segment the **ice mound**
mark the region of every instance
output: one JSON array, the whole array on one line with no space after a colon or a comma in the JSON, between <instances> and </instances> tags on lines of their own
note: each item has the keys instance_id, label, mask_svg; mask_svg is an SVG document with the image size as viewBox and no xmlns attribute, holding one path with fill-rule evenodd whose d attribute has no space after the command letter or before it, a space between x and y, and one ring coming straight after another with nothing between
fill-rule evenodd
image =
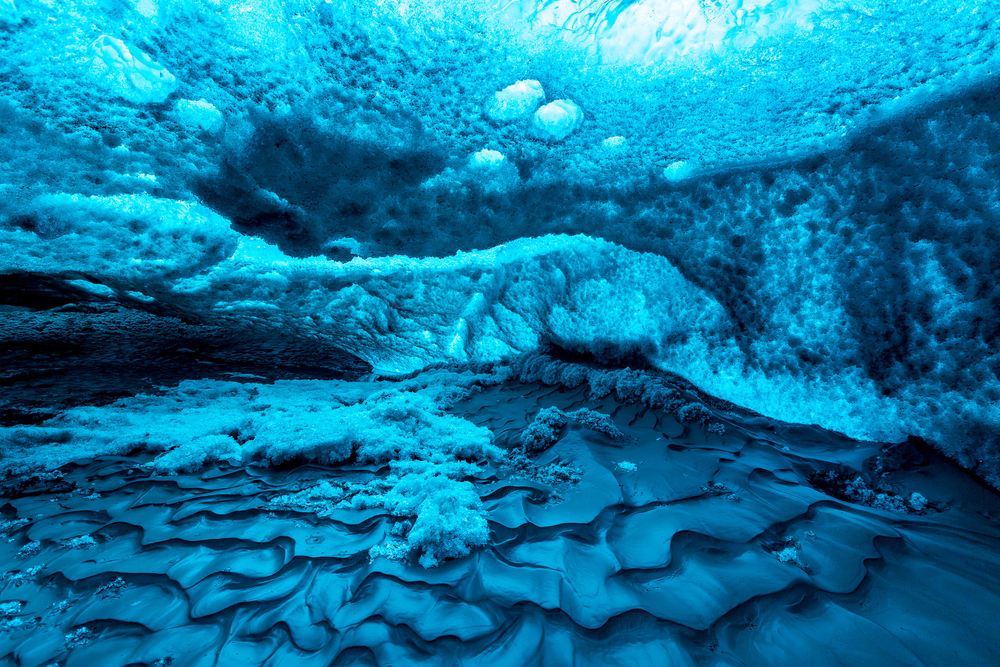
<instances>
[{"instance_id":1,"label":"ice mound","mask_svg":"<svg viewBox=\"0 0 1000 667\"><path fill-rule=\"evenodd\" d=\"M222 113L212 104L205 99L195 100L182 99L177 101L175 108L175 117L182 123L189 126L196 127L211 133L216 133L224 127L224 119Z\"/></svg>"},{"instance_id":2,"label":"ice mound","mask_svg":"<svg viewBox=\"0 0 1000 667\"><path fill-rule=\"evenodd\" d=\"M583 124L583 113L579 106L569 100L556 100L538 109L533 116L532 130L536 137L549 141L562 141Z\"/></svg>"},{"instance_id":3,"label":"ice mound","mask_svg":"<svg viewBox=\"0 0 1000 667\"><path fill-rule=\"evenodd\" d=\"M154 61L142 51L136 48L127 46L123 41L107 35L103 35L93 42L90 48L92 56L90 72L92 77L112 94L137 104L162 103L177 87L177 80L166 68Z\"/></svg>"},{"instance_id":4,"label":"ice mound","mask_svg":"<svg viewBox=\"0 0 1000 667\"><path fill-rule=\"evenodd\" d=\"M492 121L503 123L525 118L532 113L545 98L544 92L540 82L533 80L523 80L515 83L494 94L486 106L486 114Z\"/></svg>"}]
</instances>

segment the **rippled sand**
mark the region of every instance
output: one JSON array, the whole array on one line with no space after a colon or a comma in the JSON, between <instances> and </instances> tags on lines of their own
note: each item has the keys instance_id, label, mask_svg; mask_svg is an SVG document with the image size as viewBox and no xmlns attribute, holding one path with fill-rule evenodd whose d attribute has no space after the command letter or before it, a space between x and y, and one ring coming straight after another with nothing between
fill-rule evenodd
<instances>
[{"instance_id":1,"label":"rippled sand","mask_svg":"<svg viewBox=\"0 0 1000 667\"><path fill-rule=\"evenodd\" d=\"M325 517L270 507L268 501L320 479L363 481L388 473L388 468L304 465L268 469L219 466L190 475L156 476L136 466L152 456L90 460L73 465L62 480L10 491L1 510L9 535L1 544L0 663L24 666L225 665L801 665L1000 665L995 633L1000 600L1000 502L993 492L920 445L898 445L888 452L823 431L719 413L727 434L716 436L697 424L680 424L673 415L612 399L588 400L584 390L509 383L484 390L452 411L492 430L499 445L511 448L540 407L590 407L609 414L627 438L614 440L572 421L565 435L530 466L515 469L487 464L476 483L489 518L490 542L470 556L430 569L367 554L386 537L392 520L379 510L338 510ZM889 512L826 495L816 473L874 469L891 470L883 479L904 497L917 491L930 501L924 511ZM551 462L576 472L577 481L544 473Z\"/></svg>"}]
</instances>

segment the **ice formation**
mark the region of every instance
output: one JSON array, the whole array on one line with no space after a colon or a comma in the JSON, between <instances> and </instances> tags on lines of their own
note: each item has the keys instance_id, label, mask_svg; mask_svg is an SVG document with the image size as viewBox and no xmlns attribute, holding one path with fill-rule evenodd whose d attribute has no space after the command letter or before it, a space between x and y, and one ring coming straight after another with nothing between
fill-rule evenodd
<instances>
[{"instance_id":1,"label":"ice formation","mask_svg":"<svg viewBox=\"0 0 1000 667\"><path fill-rule=\"evenodd\" d=\"M996 487L1000 487L1000 158L1000 19L995 4L872 0L672 0L321 2L305 0L0 0L0 489L5 567L0 568L0 660L26 665L121 664L625 664L942 663L997 664L987 622L997 603Z\"/></svg>"}]
</instances>

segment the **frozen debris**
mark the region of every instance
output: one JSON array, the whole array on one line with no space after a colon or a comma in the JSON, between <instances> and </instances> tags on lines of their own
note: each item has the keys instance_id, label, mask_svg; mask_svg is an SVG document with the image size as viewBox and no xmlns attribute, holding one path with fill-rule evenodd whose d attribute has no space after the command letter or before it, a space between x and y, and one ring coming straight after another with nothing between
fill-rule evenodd
<instances>
[{"instance_id":1,"label":"frozen debris","mask_svg":"<svg viewBox=\"0 0 1000 667\"><path fill-rule=\"evenodd\" d=\"M413 519L412 526L405 536L409 551L420 553L419 564L425 568L435 567L447 558L459 558L469 555L473 547L483 546L487 543L489 532L481 501L472 483L461 479L478 472L478 465L457 462L438 464L422 461L392 462L390 476L372 481L350 499L350 506L356 509L384 509L396 517Z\"/></svg>"},{"instance_id":2,"label":"frozen debris","mask_svg":"<svg viewBox=\"0 0 1000 667\"><path fill-rule=\"evenodd\" d=\"M833 496L847 501L864 505L877 509L897 513L922 512L927 506L927 499L915 492L905 499L897 493L877 482L874 487L869 485L861 475L852 472L832 470L811 476L810 482L816 487Z\"/></svg>"},{"instance_id":3,"label":"frozen debris","mask_svg":"<svg viewBox=\"0 0 1000 667\"><path fill-rule=\"evenodd\" d=\"M532 125L532 130L535 136L546 141L562 141L583 124L583 113L579 106L569 100L557 100L539 108L535 113Z\"/></svg>"},{"instance_id":4,"label":"frozen debris","mask_svg":"<svg viewBox=\"0 0 1000 667\"><path fill-rule=\"evenodd\" d=\"M709 425L707 429L709 433L720 437L725 435L726 429L725 425L719 422L714 422Z\"/></svg>"},{"instance_id":5,"label":"frozen debris","mask_svg":"<svg viewBox=\"0 0 1000 667\"><path fill-rule=\"evenodd\" d=\"M64 545L72 549L89 549L98 545L96 541L91 535L84 535L82 536L63 541Z\"/></svg>"},{"instance_id":6,"label":"frozen debris","mask_svg":"<svg viewBox=\"0 0 1000 667\"><path fill-rule=\"evenodd\" d=\"M400 539L397 537L391 537L384 542L369 549L369 560L373 561L380 557L396 561L406 561L409 557L411 550L409 545L405 539Z\"/></svg>"},{"instance_id":7,"label":"frozen debris","mask_svg":"<svg viewBox=\"0 0 1000 667\"><path fill-rule=\"evenodd\" d=\"M21 559L29 558L37 554L41 549L41 543L37 541L33 541L24 545L17 553L17 557Z\"/></svg>"},{"instance_id":8,"label":"frozen debris","mask_svg":"<svg viewBox=\"0 0 1000 667\"><path fill-rule=\"evenodd\" d=\"M637 466L635 463L628 461L622 461L617 464L616 468L629 472L637 472Z\"/></svg>"},{"instance_id":9,"label":"frozen debris","mask_svg":"<svg viewBox=\"0 0 1000 667\"><path fill-rule=\"evenodd\" d=\"M65 612L73 606L69 600L61 600L57 602L50 605L49 615L56 615Z\"/></svg>"},{"instance_id":10,"label":"frozen debris","mask_svg":"<svg viewBox=\"0 0 1000 667\"><path fill-rule=\"evenodd\" d=\"M702 404L696 403L690 403L677 410L678 419L683 423L688 423L695 422L703 424L707 423L711 417L711 413Z\"/></svg>"},{"instance_id":11,"label":"frozen debris","mask_svg":"<svg viewBox=\"0 0 1000 667\"><path fill-rule=\"evenodd\" d=\"M810 569L802 562L800 555L801 544L793 537L785 537L778 545L770 547L771 552L780 562L793 564L804 570Z\"/></svg>"},{"instance_id":12,"label":"frozen debris","mask_svg":"<svg viewBox=\"0 0 1000 667\"><path fill-rule=\"evenodd\" d=\"M0 575L0 580L8 582L15 587L19 587L28 582L34 581L43 568L40 566L34 566L23 571L18 571L6 572Z\"/></svg>"},{"instance_id":13,"label":"frozen debris","mask_svg":"<svg viewBox=\"0 0 1000 667\"><path fill-rule=\"evenodd\" d=\"M610 416L587 408L582 408L573 412L567 413L567 417L571 418L579 424L613 439L624 439L624 435L616 426L613 422Z\"/></svg>"},{"instance_id":14,"label":"frozen debris","mask_svg":"<svg viewBox=\"0 0 1000 667\"><path fill-rule=\"evenodd\" d=\"M503 123L523 118L532 113L545 98L544 90L539 82L535 80L523 80L515 83L494 94L486 106L486 114L493 121Z\"/></svg>"},{"instance_id":15,"label":"frozen debris","mask_svg":"<svg viewBox=\"0 0 1000 667\"><path fill-rule=\"evenodd\" d=\"M663 175L666 180L673 182L677 182L685 180L691 177L695 171L695 165L687 161L676 161L669 165L664 170Z\"/></svg>"},{"instance_id":16,"label":"frozen debris","mask_svg":"<svg viewBox=\"0 0 1000 667\"><path fill-rule=\"evenodd\" d=\"M94 639L94 634L88 627L84 626L65 634L65 644L67 649L72 649L87 645Z\"/></svg>"},{"instance_id":17,"label":"frozen debris","mask_svg":"<svg viewBox=\"0 0 1000 667\"><path fill-rule=\"evenodd\" d=\"M509 479L516 480L534 481L552 487L557 487L573 483L579 482L582 477L582 470L564 463L556 462L543 466L537 466L522 450L514 450L509 453L507 458L503 463L501 470L508 475ZM553 495L559 497L558 490L552 490Z\"/></svg>"},{"instance_id":18,"label":"frozen debris","mask_svg":"<svg viewBox=\"0 0 1000 667\"><path fill-rule=\"evenodd\" d=\"M923 512L928 507L928 500L921 493L913 492L907 500L907 503L912 510L917 513Z\"/></svg>"},{"instance_id":19,"label":"frozen debris","mask_svg":"<svg viewBox=\"0 0 1000 667\"><path fill-rule=\"evenodd\" d=\"M11 616L20 613L23 606L23 602L15 600L3 603L0 603L0 616Z\"/></svg>"},{"instance_id":20,"label":"frozen debris","mask_svg":"<svg viewBox=\"0 0 1000 667\"><path fill-rule=\"evenodd\" d=\"M195 127L207 132L214 134L222 130L225 124L223 114L211 103L204 99L197 100L181 99L175 104L174 116L181 123L190 127Z\"/></svg>"},{"instance_id":21,"label":"frozen debris","mask_svg":"<svg viewBox=\"0 0 1000 667\"><path fill-rule=\"evenodd\" d=\"M551 407L542 409L528 427L521 434L521 442L527 453L532 454L543 451L556 443L559 439L563 428L567 423L567 417L559 408Z\"/></svg>"},{"instance_id":22,"label":"frozen debris","mask_svg":"<svg viewBox=\"0 0 1000 667\"><path fill-rule=\"evenodd\" d=\"M781 563L797 563L799 559L798 549L793 546L788 546L775 553L775 555Z\"/></svg>"},{"instance_id":23,"label":"frozen debris","mask_svg":"<svg viewBox=\"0 0 1000 667\"><path fill-rule=\"evenodd\" d=\"M264 505L264 509L281 510L290 510L302 512L311 512L320 517L329 517L338 507L343 507L340 503L348 496L352 486L323 480L315 485L294 493L274 497ZM361 485L354 485L360 488Z\"/></svg>"},{"instance_id":24,"label":"frozen debris","mask_svg":"<svg viewBox=\"0 0 1000 667\"><path fill-rule=\"evenodd\" d=\"M159 473L165 474L189 473L200 469L209 463L225 461L232 465L238 465L242 460L242 451L240 445L233 438L226 435L208 435L183 443L178 447L161 455L145 466Z\"/></svg>"},{"instance_id":25,"label":"frozen debris","mask_svg":"<svg viewBox=\"0 0 1000 667\"><path fill-rule=\"evenodd\" d=\"M602 141L602 147L609 152L615 153L624 151L627 147L627 140L622 136L613 136L607 138Z\"/></svg>"},{"instance_id":26,"label":"frozen debris","mask_svg":"<svg viewBox=\"0 0 1000 667\"><path fill-rule=\"evenodd\" d=\"M0 538L5 538L10 534L14 532L28 524L30 520L23 518L17 518L19 519L4 520L0 521Z\"/></svg>"},{"instance_id":27,"label":"frozen debris","mask_svg":"<svg viewBox=\"0 0 1000 667\"><path fill-rule=\"evenodd\" d=\"M147 54L136 48L130 48L123 41L107 35L101 35L90 47L92 59L90 73L94 80L109 91L112 95L121 97L136 104L161 103L177 88L177 80L166 68L151 59Z\"/></svg>"},{"instance_id":28,"label":"frozen debris","mask_svg":"<svg viewBox=\"0 0 1000 667\"><path fill-rule=\"evenodd\" d=\"M116 598L120 598L127 584L123 578L119 577L101 586L97 589L96 594L100 599Z\"/></svg>"}]
</instances>

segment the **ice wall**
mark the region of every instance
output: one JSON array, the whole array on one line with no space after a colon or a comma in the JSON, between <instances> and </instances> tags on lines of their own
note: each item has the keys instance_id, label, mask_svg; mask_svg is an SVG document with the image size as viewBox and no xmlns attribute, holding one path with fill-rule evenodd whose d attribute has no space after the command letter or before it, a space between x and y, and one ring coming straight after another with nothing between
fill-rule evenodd
<instances>
[{"instance_id":1,"label":"ice wall","mask_svg":"<svg viewBox=\"0 0 1000 667\"><path fill-rule=\"evenodd\" d=\"M19 2L0 13L0 240L5 272L32 271L103 285L132 307L168 306L218 322L252 322L334 341L381 368L403 370L444 361L493 360L552 344L616 361L640 359L683 375L712 394L782 420L816 423L862 438L895 439L918 433L995 481L998 468L996 230L1000 107L996 102L997 3L837 2L515 4L275 2ZM510 118L489 113L495 96L520 80L539 83L531 108ZM536 121L545 108L574 111L559 132L539 132Z\"/></svg>"}]
</instances>

